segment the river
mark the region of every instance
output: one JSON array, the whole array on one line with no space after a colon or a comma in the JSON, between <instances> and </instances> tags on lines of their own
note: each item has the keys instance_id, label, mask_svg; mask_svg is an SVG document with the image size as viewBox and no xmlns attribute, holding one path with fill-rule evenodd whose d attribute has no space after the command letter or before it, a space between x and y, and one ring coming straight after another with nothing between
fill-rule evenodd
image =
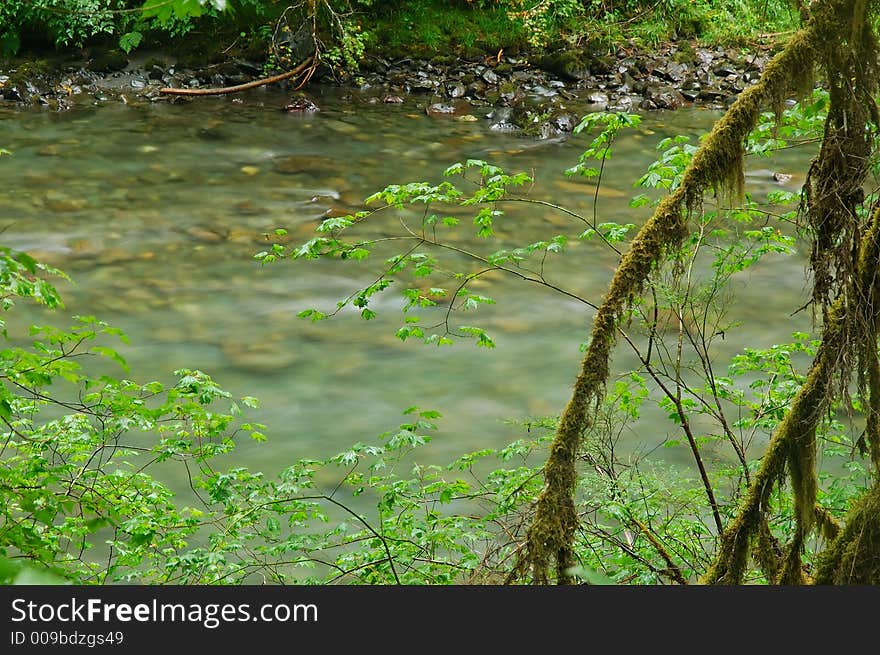
<instances>
[{"instance_id":1,"label":"river","mask_svg":"<svg viewBox=\"0 0 880 655\"><path fill-rule=\"evenodd\" d=\"M4 244L23 250L70 273L76 284L59 284L70 314L91 314L124 330L133 343L119 347L136 379L172 381L171 371L180 367L201 368L232 394L259 397L262 407L251 417L267 425L268 444L242 444L236 463L272 472L300 457L325 457L395 427L412 404L441 411L440 430L422 456L441 463L472 449L500 446L523 435L507 420L559 413L566 402L580 362L579 346L588 335L592 310L561 295L510 278L494 277L475 289L498 300L466 320L487 327L498 345L490 351L466 341L441 349L395 338L401 319L393 297L377 303L378 319L366 323L351 311L316 325L295 316L309 307L328 310L376 272L368 263L284 262L262 267L252 256L267 246L266 234L285 227L296 241L306 241L327 210L358 210L364 198L388 184L438 179L446 165L473 157L534 174L538 182L529 194L591 215L594 186L562 175L588 144L586 135L548 143L490 131L486 122L427 115L414 95L401 105L373 104L335 88L309 89L322 111L305 117L282 113L285 95L269 88L233 98L205 98L186 103L98 103L59 113L37 110L0 112L0 144L14 155L0 159L0 225ZM804 302L804 256L771 256L735 279L732 315L744 324L720 345L721 362L744 346L763 347L788 339L793 330L809 330L808 312L788 316ZM634 182L654 159L660 139L677 133L697 137L719 116L717 112L691 109L643 115L641 127L621 134L604 174L597 210L602 220L642 223L651 210L629 208ZM616 259L602 248L583 245L554 260L553 278L596 303L607 288ZM521 207L499 224L497 249L579 230L577 224L546 208ZM650 415L629 437L633 448L650 447L675 429L664 417ZM13 338L28 322L49 321L43 311L19 305L10 319ZM808 152L779 157L771 165L790 172L803 171ZM758 194L780 187L768 175L749 176L749 191ZM685 448L663 450L664 456L689 461ZM626 367L629 355L621 347L614 364ZM768 169L767 161L749 161L750 168ZM50 320L65 325L64 312Z\"/></svg>"}]
</instances>

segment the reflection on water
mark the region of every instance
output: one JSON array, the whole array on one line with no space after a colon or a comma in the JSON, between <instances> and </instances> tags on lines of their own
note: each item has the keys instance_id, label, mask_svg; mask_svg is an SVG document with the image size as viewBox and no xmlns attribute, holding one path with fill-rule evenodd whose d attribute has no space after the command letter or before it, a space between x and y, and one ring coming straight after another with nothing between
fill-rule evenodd
<instances>
[{"instance_id":1,"label":"reflection on water","mask_svg":"<svg viewBox=\"0 0 880 655\"><path fill-rule=\"evenodd\" d=\"M481 324L489 328L499 347L491 352L466 342L440 349L395 339L400 320L392 295L378 303L379 318L368 324L348 312L317 326L295 317L308 307L328 309L375 273L368 263L287 262L263 268L252 259L276 228L285 227L295 240L305 241L325 213L356 211L364 197L390 183L438 178L449 163L475 157L535 174L539 182L530 194L591 215L594 187L562 176L588 143L584 136L561 142L539 143L489 131L484 121L469 122L427 116L412 98L399 107L338 98L333 90L317 91L321 113L302 118L281 113L284 97L271 91L254 92L240 103L224 98L177 104L95 106L58 114L39 111L1 115L0 144L15 154L0 161L2 241L67 270L77 284L60 286L70 314L94 314L129 333L133 345L122 349L137 377L170 381L170 371L183 366L205 370L234 395L256 395L264 405L257 419L269 425L270 444L244 447L238 454L251 466L274 471L296 458L327 456L397 425L402 410L411 405L438 409L445 415L429 455L443 461L466 450L500 445L519 435L502 420L558 413L567 400L592 315L587 306L516 280L493 277L478 291L494 296L499 304L480 310ZM743 345L761 347L787 338L792 330L809 328L806 312L785 319L799 304L805 283L802 258L771 257L737 280L735 316L745 325L722 345L732 354ZM641 129L621 135L598 195L600 220L642 222L650 210L629 208L632 184L655 157L655 145L665 136L680 133L696 136L718 116L700 109L645 116ZM610 279L617 257L598 246L581 244L553 262L550 277L581 295L597 302ZM521 245L560 233L578 234L578 224L553 210L518 207L498 225L499 248ZM633 439L654 443L673 427L660 419ZM758 195L779 186L765 175L750 177L750 190ZM21 306L11 327L46 318ZM614 363L626 366L629 354L620 348ZM796 170L796 160L781 160L773 165Z\"/></svg>"}]
</instances>

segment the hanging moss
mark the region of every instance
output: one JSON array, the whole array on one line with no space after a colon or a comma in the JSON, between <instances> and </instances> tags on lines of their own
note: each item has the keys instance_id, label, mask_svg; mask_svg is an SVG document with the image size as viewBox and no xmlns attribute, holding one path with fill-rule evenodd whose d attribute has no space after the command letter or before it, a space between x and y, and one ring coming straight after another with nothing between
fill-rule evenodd
<instances>
[{"instance_id":1,"label":"hanging moss","mask_svg":"<svg viewBox=\"0 0 880 655\"><path fill-rule=\"evenodd\" d=\"M880 485L876 485L855 503L846 518L846 526L819 557L815 579L815 584L880 584Z\"/></svg>"},{"instance_id":2,"label":"hanging moss","mask_svg":"<svg viewBox=\"0 0 880 655\"><path fill-rule=\"evenodd\" d=\"M816 431L834 397L845 396L852 372L871 399L868 436L880 462L880 367L876 356L878 279L877 212L873 214L866 235L858 213L874 135L868 124L880 122L871 97L877 89L877 49L868 14L879 4L876 0L827 0L812 4L810 21L767 66L758 83L744 91L707 137L684 174L680 187L662 202L624 255L594 320L591 337L570 401L564 411L544 470L546 486L537 503L536 512L517 571L521 576L530 570L535 583L550 583L553 564L557 583L570 582L567 570L574 562L572 543L577 523L574 495L577 478L575 464L578 448L604 390L618 323L628 304L640 293L651 272L686 237L688 215L700 208L704 192L711 190L736 201L743 193L743 143L765 106L780 111L786 96L802 93L812 84L815 65L821 65L829 81L831 101L822 148L808 175L803 213L814 236L813 256L814 298L822 308L823 338L806 380L784 419L780 422L736 516L721 536L718 550L703 582L740 584L752 551L770 581L792 584L810 583L800 557L806 540L816 525L837 543L844 538L831 517L817 505ZM792 485L796 523L795 538L783 547L772 538L767 521L770 493L787 475Z\"/></svg>"},{"instance_id":3,"label":"hanging moss","mask_svg":"<svg viewBox=\"0 0 880 655\"><path fill-rule=\"evenodd\" d=\"M778 582L785 584L803 584L811 581L802 564L804 542L816 524L827 534L837 533L836 524L817 505L816 430L833 397L844 397L854 367L860 380L872 377L864 368L877 358L876 299L878 213L873 214L865 237L857 209L864 200L862 191L873 142L869 122L878 116L870 96L876 90L876 46L864 14L867 5L858 1L848 3L822 3L814 13L816 48L831 84L830 105L823 144L807 178L805 213L814 236L812 264L814 275L814 298L823 308L824 326L821 345L805 381L784 420L777 426L764 459L735 520L724 531L717 554L703 581L709 583L740 584L747 564L745 544L755 539L759 553L767 548L761 546L766 498L787 469L792 485L796 523L795 536L786 547ZM855 35L847 47L842 47L836 37L842 34ZM870 387L880 387L879 377Z\"/></svg>"},{"instance_id":4,"label":"hanging moss","mask_svg":"<svg viewBox=\"0 0 880 655\"><path fill-rule=\"evenodd\" d=\"M778 540L772 533L765 515L760 521L758 529L758 537L753 547L752 554L770 584L775 584L778 580L783 563L783 550Z\"/></svg>"},{"instance_id":5,"label":"hanging moss","mask_svg":"<svg viewBox=\"0 0 880 655\"><path fill-rule=\"evenodd\" d=\"M549 570L555 561L557 583L570 582L565 570L573 563L572 542L577 520L573 497L577 478L575 464L579 444L590 423L590 408L601 399L608 375L610 355L619 321L628 303L640 293L649 275L671 249L676 248L687 234L687 215L700 207L704 193L711 188L730 198L741 199L743 188L743 145L765 106L780 110L786 95L803 89L805 82L812 79L813 69L829 33L833 32L852 8L852 0L825 2L805 29L795 35L786 46L768 65L757 83L742 93L705 139L684 174L679 188L662 202L634 239L628 252L624 255L594 320L589 346L582 361L571 399L562 414L544 471L545 487L537 502L535 518L528 533L524 559L517 566L521 574L530 568L534 582L543 584L550 581ZM815 474L807 472L812 462L808 449L791 456L783 448L779 468L788 460L795 461L799 472L798 483L803 497L815 496ZM733 545L737 559L745 563L748 553L747 537L744 543ZM752 534L758 525L757 514L742 519L750 524L744 534ZM799 442L808 443L813 432L808 431Z\"/></svg>"},{"instance_id":6,"label":"hanging moss","mask_svg":"<svg viewBox=\"0 0 880 655\"><path fill-rule=\"evenodd\" d=\"M880 474L880 360L877 356L876 347L872 351L862 353L863 358L867 359L868 379L867 385L868 393L868 409L865 432L865 439L868 451L876 474Z\"/></svg>"},{"instance_id":7,"label":"hanging moss","mask_svg":"<svg viewBox=\"0 0 880 655\"><path fill-rule=\"evenodd\" d=\"M719 549L703 581L710 584L740 584L747 564L747 544L758 533L762 517L761 508L767 506L766 500L788 464L793 485L797 526L795 539L788 552L787 570L789 583L797 568L794 559L814 522L829 530L829 518L816 510L815 430L829 404L835 375L840 366L840 353L846 348L847 326L854 320L875 324L879 295L875 281L877 264L880 260L880 208L872 214L868 230L862 242L858 260L864 268L853 282L859 285L870 279L871 298L865 303L851 305L846 301L850 294L842 294L831 308L820 345L805 382L792 402L789 412L776 428L764 457L736 518L724 531ZM851 313L861 313L861 318L852 319ZM874 272L875 276L869 278L868 269ZM876 332L872 341L876 350Z\"/></svg>"}]
</instances>

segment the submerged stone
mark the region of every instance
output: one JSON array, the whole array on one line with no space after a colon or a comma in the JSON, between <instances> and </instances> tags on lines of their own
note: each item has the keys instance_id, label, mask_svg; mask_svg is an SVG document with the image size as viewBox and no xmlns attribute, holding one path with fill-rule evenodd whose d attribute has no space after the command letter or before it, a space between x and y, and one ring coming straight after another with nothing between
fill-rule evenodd
<instances>
[{"instance_id":1,"label":"submerged stone","mask_svg":"<svg viewBox=\"0 0 880 655\"><path fill-rule=\"evenodd\" d=\"M310 99L303 95L302 96L296 97L282 107L282 111L290 113L312 113L320 111L319 107Z\"/></svg>"}]
</instances>

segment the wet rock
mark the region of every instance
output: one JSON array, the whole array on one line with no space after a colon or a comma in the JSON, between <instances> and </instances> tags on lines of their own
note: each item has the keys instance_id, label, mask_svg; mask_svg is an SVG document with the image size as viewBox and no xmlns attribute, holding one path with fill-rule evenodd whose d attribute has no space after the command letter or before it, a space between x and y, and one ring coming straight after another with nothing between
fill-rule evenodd
<instances>
[{"instance_id":1,"label":"wet rock","mask_svg":"<svg viewBox=\"0 0 880 655\"><path fill-rule=\"evenodd\" d=\"M196 130L196 135L199 139L207 141L221 141L226 138L219 125L207 125Z\"/></svg>"},{"instance_id":2,"label":"wet rock","mask_svg":"<svg viewBox=\"0 0 880 655\"><path fill-rule=\"evenodd\" d=\"M706 67L710 65L714 59L714 54L710 51L701 47L696 50L696 61L704 67Z\"/></svg>"},{"instance_id":3,"label":"wet rock","mask_svg":"<svg viewBox=\"0 0 880 655\"><path fill-rule=\"evenodd\" d=\"M524 97L524 93L521 87L511 82L506 82L500 86L498 92L500 102L510 105L519 103Z\"/></svg>"},{"instance_id":4,"label":"wet rock","mask_svg":"<svg viewBox=\"0 0 880 655\"><path fill-rule=\"evenodd\" d=\"M600 55L596 55L591 59L590 66L590 71L592 75L601 75L603 76L612 74L617 65L617 61L615 57Z\"/></svg>"},{"instance_id":5,"label":"wet rock","mask_svg":"<svg viewBox=\"0 0 880 655\"><path fill-rule=\"evenodd\" d=\"M564 79L579 81L591 77L588 59L583 52L576 50L564 50L538 58L536 64L543 69L556 74Z\"/></svg>"},{"instance_id":6,"label":"wet rock","mask_svg":"<svg viewBox=\"0 0 880 655\"><path fill-rule=\"evenodd\" d=\"M534 86L529 89L530 93L537 96L547 98L551 98L558 95L558 92L552 89L543 86L539 84Z\"/></svg>"},{"instance_id":7,"label":"wet rock","mask_svg":"<svg viewBox=\"0 0 880 655\"><path fill-rule=\"evenodd\" d=\"M609 101L608 95L602 92L596 91L595 92L589 93L586 98L589 103L598 105L607 106Z\"/></svg>"},{"instance_id":8,"label":"wet rock","mask_svg":"<svg viewBox=\"0 0 880 655\"><path fill-rule=\"evenodd\" d=\"M279 157L273 160L273 170L278 173L285 174L318 173L324 174L337 172L337 164L331 160L315 156L301 155L292 155Z\"/></svg>"},{"instance_id":9,"label":"wet rock","mask_svg":"<svg viewBox=\"0 0 880 655\"><path fill-rule=\"evenodd\" d=\"M420 71L424 76L419 75L415 80L411 80L408 84L411 93L434 93L438 88L440 83L437 80L428 78L422 71Z\"/></svg>"},{"instance_id":10,"label":"wet rock","mask_svg":"<svg viewBox=\"0 0 880 655\"><path fill-rule=\"evenodd\" d=\"M256 205L252 202L248 200L244 200L236 203L233 206L236 212L239 214L247 216L255 216L264 214L266 210L262 207Z\"/></svg>"},{"instance_id":11,"label":"wet rock","mask_svg":"<svg viewBox=\"0 0 880 655\"><path fill-rule=\"evenodd\" d=\"M728 95L723 91L717 88L702 88L698 94L698 99L703 102L714 104L722 102Z\"/></svg>"},{"instance_id":12,"label":"wet rock","mask_svg":"<svg viewBox=\"0 0 880 655\"><path fill-rule=\"evenodd\" d=\"M633 106L638 104L639 98L627 95L616 97L616 99L605 108L610 111L623 111L628 112L632 110Z\"/></svg>"},{"instance_id":13,"label":"wet rock","mask_svg":"<svg viewBox=\"0 0 880 655\"><path fill-rule=\"evenodd\" d=\"M499 107L490 112L486 117L489 121L489 129L495 131L507 132L516 131L519 129L513 121L513 109L509 107Z\"/></svg>"},{"instance_id":14,"label":"wet rock","mask_svg":"<svg viewBox=\"0 0 880 655\"><path fill-rule=\"evenodd\" d=\"M673 87L668 85L649 85L646 89L645 96L645 100L653 104L655 108L664 109L677 109L685 105L687 101L679 91Z\"/></svg>"},{"instance_id":15,"label":"wet rock","mask_svg":"<svg viewBox=\"0 0 880 655\"><path fill-rule=\"evenodd\" d=\"M211 244L219 243L225 240L226 235L219 232L212 227L204 226L191 226L183 230L184 234L193 240L200 243Z\"/></svg>"},{"instance_id":16,"label":"wet rock","mask_svg":"<svg viewBox=\"0 0 880 655\"><path fill-rule=\"evenodd\" d=\"M644 88L644 83L635 80L629 73L625 71L619 75L620 82L616 89L618 93L622 94L637 93L643 92Z\"/></svg>"},{"instance_id":17,"label":"wet rock","mask_svg":"<svg viewBox=\"0 0 880 655\"><path fill-rule=\"evenodd\" d=\"M452 99L459 98L464 96L466 92L466 87L461 82L457 82L453 84L447 84L446 89L446 96Z\"/></svg>"},{"instance_id":18,"label":"wet rock","mask_svg":"<svg viewBox=\"0 0 880 655\"><path fill-rule=\"evenodd\" d=\"M283 371L291 367L298 360L295 348L285 347L283 343L273 343L266 341L256 341L234 342L230 341L222 343L221 348L223 353L234 367L253 373L262 374L269 374Z\"/></svg>"},{"instance_id":19,"label":"wet rock","mask_svg":"<svg viewBox=\"0 0 880 655\"><path fill-rule=\"evenodd\" d=\"M680 83L687 77L688 71L688 66L680 63L672 63L659 71L660 75L669 81L675 83Z\"/></svg>"},{"instance_id":20,"label":"wet rock","mask_svg":"<svg viewBox=\"0 0 880 655\"><path fill-rule=\"evenodd\" d=\"M730 65L726 63L722 65L714 68L713 67L712 72L720 77L738 76L738 71Z\"/></svg>"},{"instance_id":21,"label":"wet rock","mask_svg":"<svg viewBox=\"0 0 880 655\"><path fill-rule=\"evenodd\" d=\"M431 60L401 59L395 63L380 57L369 57L362 63L362 77L334 78L327 66L316 72L313 83L325 75L324 83L348 85L366 98L365 102L399 104L407 93L437 95L424 106L442 98L448 101L467 99L472 106L497 105L513 106L552 98L579 101L605 107L620 107L642 103L642 108L672 108L692 101L718 106L755 81L769 59L768 51L754 51L744 55L737 50L694 48L686 42L657 46L647 53L630 42L620 43L614 55L577 48L499 57L475 51L462 57L432 55ZM136 102L137 98L122 93L134 87L138 97L153 101L192 102L192 98L170 97L157 93L158 86L227 86L249 81L262 74L262 63L237 60L203 66L191 57L184 62L192 68L177 68L166 59L148 58L139 69L130 65L121 51L93 54L88 69L55 71L47 84L41 81L39 73L17 76L14 70L0 70L0 96L21 104L36 104L61 109L83 97L90 103L97 99ZM648 86L670 86L682 93L680 98L647 93ZM591 90L587 95L565 89L567 81ZM305 104L289 108L292 113L308 114L315 109ZM495 120L493 129L510 130L508 122ZM370 93L364 89L384 88L384 92Z\"/></svg>"},{"instance_id":22,"label":"wet rock","mask_svg":"<svg viewBox=\"0 0 880 655\"><path fill-rule=\"evenodd\" d=\"M15 69L10 70L5 82L0 87L0 91L4 99L28 105L47 104L46 96L51 92L51 86L48 81L50 73L49 65L44 61L39 60L32 62L24 62Z\"/></svg>"},{"instance_id":23,"label":"wet rock","mask_svg":"<svg viewBox=\"0 0 880 655\"><path fill-rule=\"evenodd\" d=\"M86 208L87 204L85 200L81 198L74 198L52 194L47 194L45 202L45 207L50 211L58 213L67 213L80 211Z\"/></svg>"},{"instance_id":24,"label":"wet rock","mask_svg":"<svg viewBox=\"0 0 880 655\"><path fill-rule=\"evenodd\" d=\"M294 98L282 107L282 111L289 113L306 113L304 114L314 113L320 111L319 107L310 99L304 95L301 95Z\"/></svg>"},{"instance_id":25,"label":"wet rock","mask_svg":"<svg viewBox=\"0 0 880 655\"><path fill-rule=\"evenodd\" d=\"M487 84L494 85L498 83L499 79L498 75L491 69L486 69L481 75L481 77Z\"/></svg>"},{"instance_id":26,"label":"wet rock","mask_svg":"<svg viewBox=\"0 0 880 655\"><path fill-rule=\"evenodd\" d=\"M428 106L425 111L429 115L434 115L443 114L450 115L455 113L455 107L451 105L443 103L435 103Z\"/></svg>"},{"instance_id":27,"label":"wet rock","mask_svg":"<svg viewBox=\"0 0 880 655\"><path fill-rule=\"evenodd\" d=\"M540 105L534 108L519 107L513 113L513 121L522 131L524 135L542 139L550 139L570 134L578 122L578 117L574 114L558 107L552 106Z\"/></svg>"},{"instance_id":28,"label":"wet rock","mask_svg":"<svg viewBox=\"0 0 880 655\"><path fill-rule=\"evenodd\" d=\"M467 85L465 97L472 98L482 98L485 94L487 86L482 80L474 80Z\"/></svg>"}]
</instances>

